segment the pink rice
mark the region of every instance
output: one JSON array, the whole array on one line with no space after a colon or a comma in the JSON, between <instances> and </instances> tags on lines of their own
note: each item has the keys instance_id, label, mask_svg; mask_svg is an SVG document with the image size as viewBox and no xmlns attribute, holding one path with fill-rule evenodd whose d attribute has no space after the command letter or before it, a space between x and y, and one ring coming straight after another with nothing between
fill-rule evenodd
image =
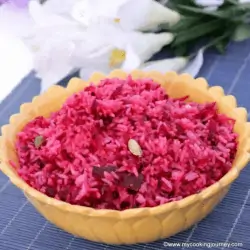
<instances>
[{"instance_id":1,"label":"pink rice","mask_svg":"<svg viewBox=\"0 0 250 250\"><path fill-rule=\"evenodd\" d=\"M39 117L28 123L18 135L16 146L20 167L18 171L20 176L32 187L49 196L69 203L101 209L111 209L120 210L139 207L152 207L180 199L199 192L217 181L230 170L237 150L237 136L233 131L234 121L224 115L218 113L215 103L200 104L187 102L185 97L181 99L173 99L168 97L163 88L149 79L139 80L133 80L129 76L126 80L114 79L106 79L97 86L90 86L69 98L60 110L52 114L49 118ZM132 154L128 147L128 139L133 139L140 145L142 152L141 158Z\"/></svg>"}]
</instances>

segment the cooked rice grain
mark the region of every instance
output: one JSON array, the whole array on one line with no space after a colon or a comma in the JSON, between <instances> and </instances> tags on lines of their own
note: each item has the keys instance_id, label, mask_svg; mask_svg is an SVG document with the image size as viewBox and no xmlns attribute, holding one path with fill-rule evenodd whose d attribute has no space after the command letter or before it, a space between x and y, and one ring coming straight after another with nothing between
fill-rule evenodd
<instances>
[{"instance_id":1,"label":"cooked rice grain","mask_svg":"<svg viewBox=\"0 0 250 250\"><path fill-rule=\"evenodd\" d=\"M232 165L237 149L237 136L233 131L234 121L217 112L216 103L201 104L186 102L185 97L181 99L173 99L168 97L161 86L149 79L135 80L129 77L125 80L115 79L105 79L97 86L91 85L68 99L60 110L54 113L48 118L38 117L27 124L18 135L16 146L20 167L17 172L30 186L49 196L69 203L101 209L111 209L120 210L139 207L151 207L177 200L196 193L216 182L228 172ZM142 156L138 157L130 152L128 145L130 139L136 140L142 151ZM38 137L40 142L38 147L36 142Z\"/></svg>"}]
</instances>

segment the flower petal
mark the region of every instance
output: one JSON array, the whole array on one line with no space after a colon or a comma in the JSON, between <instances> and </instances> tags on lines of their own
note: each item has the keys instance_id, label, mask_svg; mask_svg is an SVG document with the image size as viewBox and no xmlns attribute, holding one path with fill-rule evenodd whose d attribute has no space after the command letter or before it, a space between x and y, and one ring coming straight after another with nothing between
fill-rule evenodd
<instances>
[{"instance_id":1,"label":"flower petal","mask_svg":"<svg viewBox=\"0 0 250 250\"><path fill-rule=\"evenodd\" d=\"M91 24L93 22L97 22L101 20L99 19L105 18L109 18L113 21L119 15L117 15L119 8L125 3L129 1L127 0L106 1L100 0L81 0L74 5L71 12L71 16L76 20L81 23L87 26Z\"/></svg>"},{"instance_id":2,"label":"flower petal","mask_svg":"<svg viewBox=\"0 0 250 250\"><path fill-rule=\"evenodd\" d=\"M89 57L85 58L85 61L81 68L80 73L80 77L83 79L87 79L95 72L100 72L106 74L110 73L110 72L115 69L109 66L109 57L112 51L111 47L107 47L105 51L104 47L100 52L102 53L97 54L96 52L95 56L91 55ZM128 45L126 49L126 58L124 62L121 67L124 71L131 71L139 67L141 63L141 62L138 56L130 45Z\"/></svg>"},{"instance_id":3,"label":"flower petal","mask_svg":"<svg viewBox=\"0 0 250 250\"><path fill-rule=\"evenodd\" d=\"M162 47L172 42L173 38L174 38L173 34L167 32L158 34L152 33L143 33L135 31L126 31L122 30L118 24L114 23L106 22L108 23L96 23L87 28L86 31L93 40L94 37L94 41L101 41L106 44L111 45L116 48L125 50L129 44L138 55L141 61L142 62L146 61L151 58L154 54L162 49Z\"/></svg>"},{"instance_id":4,"label":"flower petal","mask_svg":"<svg viewBox=\"0 0 250 250\"><path fill-rule=\"evenodd\" d=\"M153 29L159 25L164 23L168 23L169 25L173 25L177 23L180 19L180 14L168 8L153 0L151 0L151 5L150 10L147 15L146 18L144 25L139 29L144 30L146 30Z\"/></svg>"},{"instance_id":5,"label":"flower petal","mask_svg":"<svg viewBox=\"0 0 250 250\"><path fill-rule=\"evenodd\" d=\"M74 42L66 38L61 36L60 38L54 37L51 38L47 36L36 37L35 35L34 42L34 46L37 46L36 50L33 50L34 68L36 72L38 77L42 79L42 91L46 89L49 85L56 84L60 80L66 76L74 69L74 65L72 63L72 55L77 51L76 46ZM31 41L26 41L26 43L30 42L32 45ZM32 48L32 46L29 47Z\"/></svg>"},{"instance_id":6,"label":"flower petal","mask_svg":"<svg viewBox=\"0 0 250 250\"><path fill-rule=\"evenodd\" d=\"M144 62L150 59L154 54L158 52L166 45L167 45L172 42L173 38L174 38L173 34L169 33L166 32L157 34L151 33L131 32L125 36L126 42L130 44L136 52L140 58L142 62Z\"/></svg>"},{"instance_id":7,"label":"flower petal","mask_svg":"<svg viewBox=\"0 0 250 250\"><path fill-rule=\"evenodd\" d=\"M80 77L83 79L89 79L91 75L95 72L100 72L106 74L108 74L111 70L109 63L110 55L113 49L113 47L109 46L104 46L95 52L84 58L79 56L79 60L77 62L78 68L80 68Z\"/></svg>"},{"instance_id":8,"label":"flower petal","mask_svg":"<svg viewBox=\"0 0 250 250\"><path fill-rule=\"evenodd\" d=\"M111 1L95 0L88 0L92 5L95 10L96 13L101 16L114 18L118 16L117 15L119 8L131 0L115 0Z\"/></svg>"},{"instance_id":9,"label":"flower petal","mask_svg":"<svg viewBox=\"0 0 250 250\"><path fill-rule=\"evenodd\" d=\"M182 73L187 73L194 77L196 77L200 70L204 62L204 49L200 49L197 54L195 58L188 64L186 68L182 70Z\"/></svg>"},{"instance_id":10,"label":"flower petal","mask_svg":"<svg viewBox=\"0 0 250 250\"><path fill-rule=\"evenodd\" d=\"M107 64L107 67L103 66L104 67L94 67L94 65L90 65L93 67L88 66L88 67L81 68L79 74L81 79L82 79L86 80L90 78L93 73L98 72L105 74L108 74L110 71L110 69Z\"/></svg>"},{"instance_id":11,"label":"flower petal","mask_svg":"<svg viewBox=\"0 0 250 250\"><path fill-rule=\"evenodd\" d=\"M181 16L176 12L160 4L153 0L116 0L112 1L94 0L83 0L78 2L74 5L72 9L71 16L76 20L88 27L92 22L101 22L102 18L108 18L113 21L117 18L120 19L120 23L122 27L126 30L152 30L156 28L160 24L165 23L174 24L178 22Z\"/></svg>"},{"instance_id":12,"label":"flower petal","mask_svg":"<svg viewBox=\"0 0 250 250\"><path fill-rule=\"evenodd\" d=\"M138 30L142 27L143 27L147 18L147 16L150 10L151 4L151 0L139 0L133 1L135 0L130 0L121 6L119 10L117 15L120 20L120 23L123 29L132 31L133 30Z\"/></svg>"},{"instance_id":13,"label":"flower petal","mask_svg":"<svg viewBox=\"0 0 250 250\"><path fill-rule=\"evenodd\" d=\"M48 89L46 88L48 88L53 85L56 84L68 75L73 72L73 68L71 66L65 65L60 65L62 66L57 69L58 70L52 69L46 72L45 71L43 75L37 73L37 77L40 78L41 78L41 93L42 93Z\"/></svg>"},{"instance_id":14,"label":"flower petal","mask_svg":"<svg viewBox=\"0 0 250 250\"><path fill-rule=\"evenodd\" d=\"M172 25L176 23L180 20L180 15L176 12L164 6L153 0L131 0L126 3L119 8L118 16L121 20L121 24L124 29L129 30L142 30L144 31L153 30L159 26L159 25L164 23L168 23Z\"/></svg>"},{"instance_id":15,"label":"flower petal","mask_svg":"<svg viewBox=\"0 0 250 250\"><path fill-rule=\"evenodd\" d=\"M122 66L122 68L123 70L128 72L138 68L140 66L141 62L140 58L139 57L130 45L128 45L126 49L126 57L125 61Z\"/></svg>"},{"instance_id":16,"label":"flower petal","mask_svg":"<svg viewBox=\"0 0 250 250\"><path fill-rule=\"evenodd\" d=\"M37 52L42 51L45 46L48 50L49 46L52 54L53 54L53 48L57 48L56 49L60 48L68 50L69 46L71 50L72 44L74 42L80 47L79 43L86 40L85 38L86 36L84 32L83 33L79 31L78 27L70 26L52 26L48 27L38 28L36 30L23 38L26 44L30 49L33 53L37 54ZM90 45L86 43L85 43L85 45ZM85 48L84 46L81 47ZM86 49L89 48L88 46ZM81 52L83 52L82 49Z\"/></svg>"},{"instance_id":17,"label":"flower petal","mask_svg":"<svg viewBox=\"0 0 250 250\"><path fill-rule=\"evenodd\" d=\"M0 7L0 27L1 33L5 33L20 37L27 35L34 27L34 22L32 18L31 18L27 8L18 8L15 6L11 4L5 4L1 6Z\"/></svg>"},{"instance_id":18,"label":"flower petal","mask_svg":"<svg viewBox=\"0 0 250 250\"><path fill-rule=\"evenodd\" d=\"M89 5L89 2L87 1L80 1L73 5L71 12L71 17L75 20L86 26L90 24L90 23L93 18L93 14Z\"/></svg>"},{"instance_id":19,"label":"flower petal","mask_svg":"<svg viewBox=\"0 0 250 250\"><path fill-rule=\"evenodd\" d=\"M167 59L161 60L153 61L146 63L141 66L141 69L145 71L158 71L162 73L165 73L170 71L174 71L178 72L182 70L187 64L188 61L187 58L182 57L178 57L176 58Z\"/></svg>"},{"instance_id":20,"label":"flower petal","mask_svg":"<svg viewBox=\"0 0 250 250\"><path fill-rule=\"evenodd\" d=\"M32 0L31 0L29 4L29 12L35 23L40 27L47 26L66 25L72 24L73 22L68 19L55 14L53 14L44 10L43 5L39 4L39 2Z\"/></svg>"},{"instance_id":21,"label":"flower petal","mask_svg":"<svg viewBox=\"0 0 250 250\"><path fill-rule=\"evenodd\" d=\"M48 0L50 1L46 1L43 3L43 7L44 11L51 13L58 14L69 14L70 12L70 11L75 3L75 1L69 0ZM75 0L78 1L80 0Z\"/></svg>"},{"instance_id":22,"label":"flower petal","mask_svg":"<svg viewBox=\"0 0 250 250\"><path fill-rule=\"evenodd\" d=\"M217 11L216 10L220 7L218 6L207 6L209 7L205 7L204 9L209 12Z\"/></svg>"},{"instance_id":23,"label":"flower petal","mask_svg":"<svg viewBox=\"0 0 250 250\"><path fill-rule=\"evenodd\" d=\"M205 7L215 6L219 6L223 4L224 2L224 0L195 0L195 3L198 5Z\"/></svg>"},{"instance_id":24,"label":"flower petal","mask_svg":"<svg viewBox=\"0 0 250 250\"><path fill-rule=\"evenodd\" d=\"M125 48L127 42L126 41L125 37L127 36L127 32L124 31L119 24L116 23L111 20L106 18L102 18L101 20L100 18L100 22L93 22L90 26L86 28L86 33L95 40L100 40L104 43L111 45L111 44L117 47Z\"/></svg>"}]
</instances>

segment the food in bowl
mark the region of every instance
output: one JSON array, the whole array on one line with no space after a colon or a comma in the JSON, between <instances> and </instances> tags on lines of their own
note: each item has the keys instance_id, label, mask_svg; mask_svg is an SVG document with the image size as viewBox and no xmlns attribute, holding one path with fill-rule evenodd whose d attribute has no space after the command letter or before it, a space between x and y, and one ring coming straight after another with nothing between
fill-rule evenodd
<instances>
[{"instance_id":1,"label":"food in bowl","mask_svg":"<svg viewBox=\"0 0 250 250\"><path fill-rule=\"evenodd\" d=\"M125 210L132 208L155 207L172 201L176 201L197 193L221 179L231 168L236 155L238 135L233 131L235 120L218 113L216 102L208 102L203 104L187 101L187 95L180 98L170 98L162 86L150 79L134 79L128 77L124 79L103 79L99 85L91 85L68 98L61 108L47 118L39 116L27 123L17 136L16 147L19 164L17 170L20 177L33 188L53 198L75 205L85 206L97 209ZM13 167L17 165L12 162Z\"/></svg>"},{"instance_id":2,"label":"food in bowl","mask_svg":"<svg viewBox=\"0 0 250 250\"><path fill-rule=\"evenodd\" d=\"M89 80L85 81L78 78L71 79L67 87L53 86L39 96L33 98L32 102L21 105L19 114L12 115L8 125L2 126L2 134L0 138L1 170L9 177L11 182L21 190L36 209L48 220L60 228L72 234L89 240L112 244L130 244L150 242L169 237L192 226L207 216L225 196L229 190L231 185L237 178L249 161L250 143L250 125L247 121L247 112L245 108L237 106L236 98L231 95L225 95L223 90L220 86L209 87L205 79L201 78L195 79L186 74L178 75L174 72L164 74L157 72L145 72L137 70L131 72L132 79L137 80L153 79L153 81L160 84L171 98L180 99L184 96L190 96L186 100L187 104L194 102L203 104L216 102L219 113L225 115L235 122L233 130L237 135L237 151L232 166L226 174L215 183L194 194L179 200L168 202L158 206L127 209L122 210L112 209L98 209L83 205L71 204L49 196L32 187L19 176L18 171L20 167L16 147L18 135L30 121L37 117L49 117L54 112L58 112L65 102L73 93L77 93L85 89L91 84L100 84L100 81L108 78L115 79L127 79L127 73L116 69L107 76L100 73L94 73ZM141 159L145 156L144 147L137 138L130 138L127 147L134 156ZM44 142L42 135L36 135L33 142L39 148Z\"/></svg>"}]
</instances>

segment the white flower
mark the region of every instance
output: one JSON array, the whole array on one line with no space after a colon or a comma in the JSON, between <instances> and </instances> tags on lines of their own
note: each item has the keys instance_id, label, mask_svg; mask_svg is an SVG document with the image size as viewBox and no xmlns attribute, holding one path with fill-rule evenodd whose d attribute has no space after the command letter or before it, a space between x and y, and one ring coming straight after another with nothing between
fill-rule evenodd
<instances>
[{"instance_id":1,"label":"white flower","mask_svg":"<svg viewBox=\"0 0 250 250\"><path fill-rule=\"evenodd\" d=\"M41 78L42 92L51 85L57 83L66 76L76 69L73 63L73 59L76 54L80 54L84 58L85 55L94 51L101 46L99 42L95 43L88 37L84 29L76 22L56 14L45 11L42 5L35 1L31 1L29 5L29 11L35 22L35 29L27 36L23 37L23 40L33 54L34 68L38 77Z\"/></svg>"},{"instance_id":2,"label":"white flower","mask_svg":"<svg viewBox=\"0 0 250 250\"><path fill-rule=\"evenodd\" d=\"M163 73L163 74L170 71L175 71L181 73L187 73L191 75L192 77L196 77L200 70L202 66L204 61L203 59L204 49L200 49L194 58L190 61L189 61L187 57L179 57L154 61L149 62L142 65L141 65L140 69L144 70L145 71L157 71Z\"/></svg>"},{"instance_id":3,"label":"white flower","mask_svg":"<svg viewBox=\"0 0 250 250\"><path fill-rule=\"evenodd\" d=\"M132 34L126 34L127 36L125 40L120 39L120 44L118 43L106 47L100 51L98 55L94 55L91 62L88 60L91 58L78 58L82 61L84 61L81 68L81 77L87 79L94 71L100 71L104 73L108 73L112 70L116 68L121 68L126 71L130 71L139 67L141 64L149 59L165 45L171 41L168 33L158 34L150 34L134 33Z\"/></svg>"},{"instance_id":4,"label":"white flower","mask_svg":"<svg viewBox=\"0 0 250 250\"><path fill-rule=\"evenodd\" d=\"M61 15L66 16L70 16L71 9L72 9L75 4L81 0L48 0L44 2L43 5L42 4L44 10L48 13L52 13Z\"/></svg>"},{"instance_id":5,"label":"white flower","mask_svg":"<svg viewBox=\"0 0 250 250\"><path fill-rule=\"evenodd\" d=\"M100 71L104 73L108 73L112 70L116 68L121 68L126 71L130 71L139 67L143 63L148 60L164 46L168 44L172 41L173 37L172 33L162 33L158 34L150 33L143 33L134 31L130 32L126 32L121 29L118 25L107 24L101 25L88 29L87 33L96 40L103 40L103 47L97 52L86 58L79 57L76 61L75 59L76 65L81 65L81 77L86 79L95 71Z\"/></svg>"},{"instance_id":6,"label":"white flower","mask_svg":"<svg viewBox=\"0 0 250 250\"><path fill-rule=\"evenodd\" d=\"M41 4L37 1L35 0L31 0L29 4L29 11L31 16L36 24L38 28L45 27L53 26L58 25L62 26L63 25L72 25L76 23L71 20L71 19L64 16L61 16L58 12L57 14L55 9L54 11L51 9L47 8L47 9Z\"/></svg>"},{"instance_id":7,"label":"white flower","mask_svg":"<svg viewBox=\"0 0 250 250\"><path fill-rule=\"evenodd\" d=\"M224 0L196 0L196 2L195 0L196 4L204 7L208 7L215 6L213 7L217 6L215 7L222 5L224 2Z\"/></svg>"},{"instance_id":8,"label":"white flower","mask_svg":"<svg viewBox=\"0 0 250 250\"><path fill-rule=\"evenodd\" d=\"M42 92L51 85L57 83L66 76L77 69L81 69L81 75L87 77L95 71L99 71L107 73L114 69L119 68L129 71L141 67L139 66L148 60L164 46L170 43L173 39L173 34L169 33L162 33L158 34L150 33L142 33L138 31L124 30L120 24L114 22L108 17L102 17L103 22L92 22L86 27L83 26L68 15L65 8L59 8L53 12L53 5L42 5L33 0L29 4L29 13L34 23L34 28L26 35L21 37L33 55L34 69L38 77L41 78ZM115 13L119 4L122 4L122 0L119 1L111 12ZM57 0L52 0L55 5L58 4ZM70 5L70 0L66 3ZM123 3L128 2L124 0Z\"/></svg>"},{"instance_id":9,"label":"white flower","mask_svg":"<svg viewBox=\"0 0 250 250\"><path fill-rule=\"evenodd\" d=\"M115 1L111 0L104 1L98 0L78 0L73 6L71 12L71 14L73 18L86 26L88 26L93 22L98 22L99 20L103 18L107 18L116 19L117 17L119 8L128 0L119 0Z\"/></svg>"},{"instance_id":10,"label":"white flower","mask_svg":"<svg viewBox=\"0 0 250 250\"><path fill-rule=\"evenodd\" d=\"M80 77L84 79L88 79L94 72L100 72L108 74L108 73L114 69L119 68L120 68L126 71L130 71L139 67L141 63L140 59L136 53L129 44L126 48L122 49L115 48L110 46L111 47L106 47L101 51L99 51L99 54L96 54L92 56L88 57L82 65L82 67L80 71Z\"/></svg>"},{"instance_id":11,"label":"white flower","mask_svg":"<svg viewBox=\"0 0 250 250\"><path fill-rule=\"evenodd\" d=\"M145 62L149 59L164 46L170 43L173 39L173 35L169 33L153 34L146 34L138 32L125 32L118 24L107 21L103 23L94 23L87 28L82 27L80 24L61 15L53 13L49 13L38 3L33 1L29 4L31 16L35 18L36 28L29 36L24 37L25 42L33 53L34 61L34 68L38 76L42 81L42 91L51 85L57 83L62 79L73 71L80 68L88 75L95 71L109 72L113 69L118 68L122 68L128 71L139 67L141 63Z\"/></svg>"},{"instance_id":12,"label":"white flower","mask_svg":"<svg viewBox=\"0 0 250 250\"><path fill-rule=\"evenodd\" d=\"M157 33L144 33L137 31L124 31L118 24L106 21L108 22L98 24L91 27L87 29L87 33L91 35L92 38L98 39L98 38L106 42L106 43L116 45L114 46L126 47L127 44L131 44L131 47L136 51L140 58L142 62L146 61L152 57L156 53L162 49L162 47L171 43L174 37L172 33L165 32L156 34Z\"/></svg>"},{"instance_id":13,"label":"white flower","mask_svg":"<svg viewBox=\"0 0 250 250\"><path fill-rule=\"evenodd\" d=\"M104 18L109 18L115 21L119 22L123 29L130 30L153 30L158 27L158 25L165 23L169 23L171 25L176 23L180 20L180 15L176 12L164 6L153 0L105 0L81 0L76 3L72 10L72 16L73 18L86 26L90 25L93 22L100 21Z\"/></svg>"},{"instance_id":14,"label":"white flower","mask_svg":"<svg viewBox=\"0 0 250 250\"><path fill-rule=\"evenodd\" d=\"M204 61L204 48L201 48L196 55L186 66L186 67L181 70L181 73L187 73L194 77L196 77L200 70L203 65Z\"/></svg>"}]
</instances>

